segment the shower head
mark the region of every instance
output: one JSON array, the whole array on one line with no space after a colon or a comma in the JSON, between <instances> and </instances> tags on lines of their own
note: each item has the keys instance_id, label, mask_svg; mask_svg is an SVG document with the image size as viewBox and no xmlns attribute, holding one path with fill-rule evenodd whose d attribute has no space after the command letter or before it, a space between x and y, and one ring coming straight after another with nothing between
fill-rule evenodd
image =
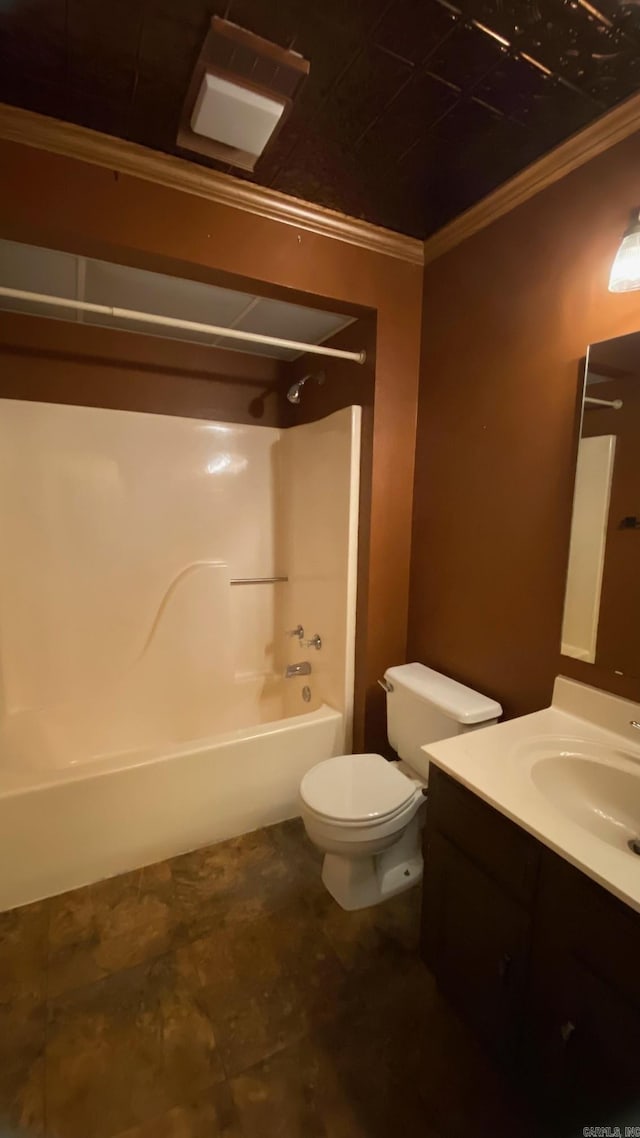
<instances>
[{"instance_id":1,"label":"shower head","mask_svg":"<svg viewBox=\"0 0 640 1138\"><path fill-rule=\"evenodd\" d=\"M325 382L325 373L321 371L315 374L311 373L304 376L290 387L287 393L287 398L289 402L296 405L300 403L301 399L301 389L308 380L313 379L320 385Z\"/></svg>"}]
</instances>

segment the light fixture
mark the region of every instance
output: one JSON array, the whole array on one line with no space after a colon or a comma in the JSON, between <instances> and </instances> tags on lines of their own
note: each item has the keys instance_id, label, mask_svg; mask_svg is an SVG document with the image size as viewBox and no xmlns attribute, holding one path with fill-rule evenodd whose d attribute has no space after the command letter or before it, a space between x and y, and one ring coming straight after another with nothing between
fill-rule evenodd
<instances>
[{"instance_id":1,"label":"light fixture","mask_svg":"<svg viewBox=\"0 0 640 1138\"><path fill-rule=\"evenodd\" d=\"M609 282L609 292L622 292L640 289L640 212L637 208L633 210L631 222L624 234L612 266Z\"/></svg>"},{"instance_id":2,"label":"light fixture","mask_svg":"<svg viewBox=\"0 0 640 1138\"><path fill-rule=\"evenodd\" d=\"M204 75L199 93L191 118L191 129L197 134L251 155L255 159L262 153L278 124L285 109L285 100L269 97L250 87L208 72Z\"/></svg>"},{"instance_id":3,"label":"light fixture","mask_svg":"<svg viewBox=\"0 0 640 1138\"><path fill-rule=\"evenodd\" d=\"M282 126L309 71L310 64L299 53L267 40L220 17L214 16L194 68L183 105L177 137L177 145L182 150L252 172L256 163Z\"/></svg>"}]
</instances>

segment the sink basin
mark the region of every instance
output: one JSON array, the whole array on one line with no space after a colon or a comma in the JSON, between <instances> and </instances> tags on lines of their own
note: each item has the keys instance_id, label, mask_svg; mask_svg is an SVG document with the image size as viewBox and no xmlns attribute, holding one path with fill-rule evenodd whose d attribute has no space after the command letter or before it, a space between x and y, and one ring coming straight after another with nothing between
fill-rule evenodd
<instances>
[{"instance_id":1,"label":"sink basin","mask_svg":"<svg viewBox=\"0 0 640 1138\"><path fill-rule=\"evenodd\" d=\"M567 752L533 759L530 772L533 783L552 805L581 827L600 839L617 848L627 850L634 839L640 839L640 763L620 752L613 758Z\"/></svg>"}]
</instances>

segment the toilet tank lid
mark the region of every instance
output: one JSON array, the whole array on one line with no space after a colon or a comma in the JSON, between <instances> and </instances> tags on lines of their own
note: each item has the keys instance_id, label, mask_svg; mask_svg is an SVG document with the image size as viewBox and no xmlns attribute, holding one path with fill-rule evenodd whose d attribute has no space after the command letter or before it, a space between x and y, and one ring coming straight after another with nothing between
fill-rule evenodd
<instances>
[{"instance_id":1,"label":"toilet tank lid","mask_svg":"<svg viewBox=\"0 0 640 1138\"><path fill-rule=\"evenodd\" d=\"M388 668L385 673L385 679L395 687L400 687L429 702L458 723L466 725L472 725L499 718L503 711L499 703L419 663L415 662L404 665Z\"/></svg>"}]
</instances>

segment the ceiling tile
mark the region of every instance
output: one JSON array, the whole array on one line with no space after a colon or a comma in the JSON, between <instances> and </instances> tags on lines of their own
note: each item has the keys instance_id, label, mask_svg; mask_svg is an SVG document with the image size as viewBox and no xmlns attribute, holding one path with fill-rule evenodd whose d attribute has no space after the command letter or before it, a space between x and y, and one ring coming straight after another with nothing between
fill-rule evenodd
<instances>
[{"instance_id":1,"label":"ceiling tile","mask_svg":"<svg viewBox=\"0 0 640 1138\"><path fill-rule=\"evenodd\" d=\"M361 41L367 38L376 30L378 22L392 5L393 0L322 0L318 7L324 22L331 33L338 32L346 32L357 36ZM296 0L299 13L300 11L300 0Z\"/></svg>"},{"instance_id":2,"label":"ceiling tile","mask_svg":"<svg viewBox=\"0 0 640 1138\"><path fill-rule=\"evenodd\" d=\"M496 67L474 88L474 95L480 98L506 115L517 117L525 113L536 101L546 97L549 89L549 81L542 73L523 60L503 55Z\"/></svg>"},{"instance_id":3,"label":"ceiling tile","mask_svg":"<svg viewBox=\"0 0 640 1138\"><path fill-rule=\"evenodd\" d=\"M66 87L61 84L30 80L26 85L24 72L17 62L5 63L0 72L0 99L8 104L18 106L31 111L65 120L69 119L73 121L73 112L69 109Z\"/></svg>"},{"instance_id":4,"label":"ceiling tile","mask_svg":"<svg viewBox=\"0 0 640 1138\"><path fill-rule=\"evenodd\" d=\"M70 86L91 94L98 99L113 98L120 96L130 97L135 79L136 61L141 31L144 0L110 0L107 5L100 0L68 0L68 62Z\"/></svg>"},{"instance_id":5,"label":"ceiling tile","mask_svg":"<svg viewBox=\"0 0 640 1138\"><path fill-rule=\"evenodd\" d=\"M3 67L17 67L22 73L24 83L27 78L39 84L61 82L64 78L66 55L66 13L65 0L52 0L47 5L35 0L24 0L19 4L0 4L0 46Z\"/></svg>"},{"instance_id":6,"label":"ceiling tile","mask_svg":"<svg viewBox=\"0 0 640 1138\"><path fill-rule=\"evenodd\" d=\"M323 111L324 118L336 122L340 137L347 146L354 143L360 135L384 110L387 104L412 76L413 66L374 45L366 47L349 67L329 97Z\"/></svg>"},{"instance_id":7,"label":"ceiling tile","mask_svg":"<svg viewBox=\"0 0 640 1138\"><path fill-rule=\"evenodd\" d=\"M176 154L177 123L194 61L213 14L224 15L284 46L291 46L311 62L311 70L287 122L253 173L237 171L203 156L188 155L189 159L404 232L424 235L497 183L640 88L640 5L633 0L599 0L592 10L573 0L454 0L461 13L455 20L445 0L220 0L45 0L0 0L0 99ZM525 53L553 72L548 80L521 56ZM494 37L495 33L510 43L506 52Z\"/></svg>"},{"instance_id":8,"label":"ceiling tile","mask_svg":"<svg viewBox=\"0 0 640 1138\"><path fill-rule=\"evenodd\" d=\"M422 63L455 27L455 17L451 10L434 0L397 0L387 11L375 29L374 38L375 42L402 57L415 63Z\"/></svg>"},{"instance_id":9,"label":"ceiling tile","mask_svg":"<svg viewBox=\"0 0 640 1138\"><path fill-rule=\"evenodd\" d=\"M450 110L458 98L458 94L447 85L428 74L421 73L413 77L366 134L361 144L363 148L374 150L378 159L381 152L392 158L400 158L410 146L421 141L429 130L446 111ZM380 178L386 180L386 172L380 168Z\"/></svg>"},{"instance_id":10,"label":"ceiling tile","mask_svg":"<svg viewBox=\"0 0 640 1138\"><path fill-rule=\"evenodd\" d=\"M189 83L193 68L201 47L203 35L199 27L183 23L178 8L172 13L166 10L157 10L152 6L145 11L141 30L138 61L139 76L160 87L165 86L180 93L183 98ZM180 43L180 51L176 51L176 43Z\"/></svg>"},{"instance_id":11,"label":"ceiling tile","mask_svg":"<svg viewBox=\"0 0 640 1138\"><path fill-rule=\"evenodd\" d=\"M467 98L457 103L434 127L434 132L438 139L449 147L451 152L459 153L487 137L497 117L489 108Z\"/></svg>"},{"instance_id":12,"label":"ceiling tile","mask_svg":"<svg viewBox=\"0 0 640 1138\"><path fill-rule=\"evenodd\" d=\"M174 149L179 123L182 103L162 82L139 75L134 97L128 112L126 136L153 149L170 152Z\"/></svg>"},{"instance_id":13,"label":"ceiling tile","mask_svg":"<svg viewBox=\"0 0 640 1138\"><path fill-rule=\"evenodd\" d=\"M477 29L458 25L453 32L429 58L428 65L430 71L466 92L495 66L500 62L502 54L500 46L495 40Z\"/></svg>"}]
</instances>

